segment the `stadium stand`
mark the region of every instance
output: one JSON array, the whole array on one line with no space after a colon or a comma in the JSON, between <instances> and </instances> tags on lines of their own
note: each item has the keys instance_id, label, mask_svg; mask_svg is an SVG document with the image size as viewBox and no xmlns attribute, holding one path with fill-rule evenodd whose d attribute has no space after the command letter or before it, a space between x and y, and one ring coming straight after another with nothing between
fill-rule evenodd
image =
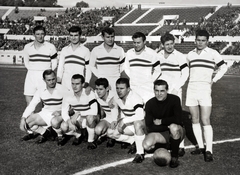
<instances>
[{"instance_id":1,"label":"stadium stand","mask_svg":"<svg viewBox=\"0 0 240 175\"><path fill-rule=\"evenodd\" d=\"M149 13L140 20L139 19L138 23L157 23L162 19L164 15L179 15L179 22L183 22L185 20L188 22L198 22L199 18L201 17L205 17L207 14L212 12L212 10L214 7L209 6L207 7L196 7L170 8L155 8Z\"/></svg>"},{"instance_id":2,"label":"stadium stand","mask_svg":"<svg viewBox=\"0 0 240 175\"><path fill-rule=\"evenodd\" d=\"M240 6L217 6L167 7L160 7L156 6L150 7L140 7L131 8L126 6L122 8L108 7L97 9L89 9L85 11L75 8L65 9L67 8L25 8L19 7L19 12L15 13L14 8L8 9L0 7L0 15L5 16L8 10L8 16L4 19L0 20L0 28L6 29L10 29L0 43L0 49L5 50L21 50L26 43L32 41L28 39L23 40L13 37L19 35L23 35L28 36L32 35L32 28L37 24L33 17L35 15L44 15L47 19L44 23L47 30L47 35L52 36L50 40L57 48L59 52L69 42L66 36L68 33L67 29L72 25L80 25L82 28L84 37L99 35L102 28L106 26L113 26L117 36L129 36L129 40L119 41L118 44L122 46L125 51L132 47L131 38L132 34L137 31L140 31L149 36L160 36L166 32L179 31L185 35L182 36L183 41L181 41L181 35L176 37L176 48L183 53L187 53L194 48L194 39L185 41L184 39L194 36L196 30L200 28L208 29L212 36L240 36L239 30L240 26L239 16L240 12ZM226 55L239 55L239 47L234 41L228 42L221 40L215 40L208 45L211 47ZM175 15L179 17L170 24L167 22L159 24L164 15ZM148 41L147 45L152 48L155 49L159 47L159 38ZM91 41L91 43L84 43L90 50L101 42L97 41ZM103 16L113 16L115 20L103 22ZM12 39L7 39L10 35Z\"/></svg>"},{"instance_id":3,"label":"stadium stand","mask_svg":"<svg viewBox=\"0 0 240 175\"><path fill-rule=\"evenodd\" d=\"M47 17L52 16L56 16L56 12L59 15L61 15L65 13L65 9L59 9L61 8L56 9L50 8L52 9L47 8L49 9L44 8L30 9L21 9L19 6L19 12L17 13L16 14L14 10L12 10L12 12L8 15L8 19L11 20L17 20L21 18L27 18L35 16L45 16Z\"/></svg>"},{"instance_id":4,"label":"stadium stand","mask_svg":"<svg viewBox=\"0 0 240 175\"><path fill-rule=\"evenodd\" d=\"M125 16L122 20L118 21L119 24L127 23L131 23L133 22L146 12L150 9L149 8L143 9L142 9L136 8L138 9L133 9L133 11L132 11Z\"/></svg>"},{"instance_id":5,"label":"stadium stand","mask_svg":"<svg viewBox=\"0 0 240 175\"><path fill-rule=\"evenodd\" d=\"M146 35L155 28L158 26L156 25L138 25L136 26L115 26L113 27L115 31L116 36L132 36L136 31L140 31L144 33Z\"/></svg>"},{"instance_id":6,"label":"stadium stand","mask_svg":"<svg viewBox=\"0 0 240 175\"><path fill-rule=\"evenodd\" d=\"M0 9L0 18L4 17L3 16L7 11L7 9Z\"/></svg>"}]
</instances>

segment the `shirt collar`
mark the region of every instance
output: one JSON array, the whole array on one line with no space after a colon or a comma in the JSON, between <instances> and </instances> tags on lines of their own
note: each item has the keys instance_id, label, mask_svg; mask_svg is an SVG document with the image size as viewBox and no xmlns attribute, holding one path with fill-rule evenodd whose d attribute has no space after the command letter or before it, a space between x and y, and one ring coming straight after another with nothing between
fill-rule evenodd
<instances>
[{"instance_id":1,"label":"shirt collar","mask_svg":"<svg viewBox=\"0 0 240 175\"><path fill-rule=\"evenodd\" d=\"M34 46L35 41L33 41L30 46ZM44 40L43 44L44 46L46 42Z\"/></svg>"},{"instance_id":2,"label":"shirt collar","mask_svg":"<svg viewBox=\"0 0 240 175\"><path fill-rule=\"evenodd\" d=\"M100 46L101 49L105 49L104 45L104 41ZM116 45L117 47L116 43L114 43L112 49L117 49L117 48Z\"/></svg>"},{"instance_id":3,"label":"shirt collar","mask_svg":"<svg viewBox=\"0 0 240 175\"><path fill-rule=\"evenodd\" d=\"M208 47L205 48L201 51L208 52L209 52L210 48ZM197 52L197 48L196 48L192 51Z\"/></svg>"},{"instance_id":4,"label":"shirt collar","mask_svg":"<svg viewBox=\"0 0 240 175\"><path fill-rule=\"evenodd\" d=\"M176 53L176 49L174 49L172 53L168 54L170 55L172 54L175 55ZM164 55L164 50L161 50L159 53L162 55Z\"/></svg>"}]
</instances>

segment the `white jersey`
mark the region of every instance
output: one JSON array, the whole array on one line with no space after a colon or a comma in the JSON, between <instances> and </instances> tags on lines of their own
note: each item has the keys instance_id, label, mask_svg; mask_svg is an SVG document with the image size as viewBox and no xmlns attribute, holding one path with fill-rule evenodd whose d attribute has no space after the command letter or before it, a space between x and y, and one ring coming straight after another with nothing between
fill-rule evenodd
<instances>
[{"instance_id":1,"label":"white jersey","mask_svg":"<svg viewBox=\"0 0 240 175\"><path fill-rule=\"evenodd\" d=\"M130 91L126 99L125 103L123 103L122 98L121 100L118 96L114 96L114 99L119 107L121 112L121 118L123 118L125 124L126 123L132 123L135 121L144 119L144 117L145 113L143 108L144 106L143 99L136 93L131 90Z\"/></svg>"},{"instance_id":2,"label":"white jersey","mask_svg":"<svg viewBox=\"0 0 240 175\"><path fill-rule=\"evenodd\" d=\"M143 99L145 103L151 98L154 96L153 87L153 83L160 75L161 74L160 63L157 53L153 50L147 47L145 47L145 48L140 54L136 54L135 50L134 48L127 51L126 55L125 64L125 69L124 69L126 73L130 79L130 86L132 90L140 95Z\"/></svg>"},{"instance_id":3,"label":"white jersey","mask_svg":"<svg viewBox=\"0 0 240 175\"><path fill-rule=\"evenodd\" d=\"M178 91L180 90L187 80L189 75L189 69L187 64L186 57L180 52L176 50L175 50L170 54L169 54L168 58L164 58L164 50L162 50L158 53L160 60L160 64L162 73L160 77L157 79L161 79L164 80L168 83L169 87L169 92L170 92L174 89Z\"/></svg>"},{"instance_id":4,"label":"white jersey","mask_svg":"<svg viewBox=\"0 0 240 175\"><path fill-rule=\"evenodd\" d=\"M85 45L80 45L74 50L73 51L72 47L70 43L69 45L63 48L60 55L58 68L57 73L58 81L59 81L69 89L71 89L71 79L74 74L79 74L85 77L85 81L88 82L90 81L91 76L91 72L89 67L89 63L90 53L89 49L84 46Z\"/></svg>"},{"instance_id":5,"label":"white jersey","mask_svg":"<svg viewBox=\"0 0 240 175\"><path fill-rule=\"evenodd\" d=\"M84 88L80 97L81 98L77 98L74 94L75 93L71 93L71 95L64 97L63 101L62 110L62 117L64 121L66 121L71 118L70 117L68 113L70 106L74 111L75 112L80 112L81 116L93 115L97 115L97 109L98 111L97 102L94 94L91 90L91 93L88 95L86 94Z\"/></svg>"},{"instance_id":6,"label":"white jersey","mask_svg":"<svg viewBox=\"0 0 240 175\"><path fill-rule=\"evenodd\" d=\"M227 66L223 60L221 56L217 51L207 47L206 48L202 50L200 54L198 54L196 49L193 50L188 53L187 58L187 59L189 66L190 71L189 82L201 82L212 83L212 81L215 82L221 78L225 73L227 70ZM219 71L218 71L213 79L212 78L213 73L216 65L219 67Z\"/></svg>"},{"instance_id":7,"label":"white jersey","mask_svg":"<svg viewBox=\"0 0 240 175\"><path fill-rule=\"evenodd\" d=\"M44 106L42 110L46 110L50 112L61 111L63 97L68 95L69 91L63 86L57 83L52 93L50 93L46 87L37 90L33 97L33 98L30 103L26 108L22 116L22 117L26 118L34 112L35 108L38 104L38 103L42 101Z\"/></svg>"},{"instance_id":8,"label":"white jersey","mask_svg":"<svg viewBox=\"0 0 240 175\"><path fill-rule=\"evenodd\" d=\"M110 123L114 121L117 121L118 113L118 106L116 105L115 104L113 108L109 106L109 102L114 96L116 94L112 92L114 91L109 91L108 97L107 97L106 101L105 101L98 97L97 92L96 95L95 94L97 100L104 112L105 112L106 116L104 119Z\"/></svg>"},{"instance_id":9,"label":"white jersey","mask_svg":"<svg viewBox=\"0 0 240 175\"><path fill-rule=\"evenodd\" d=\"M115 77L119 78L122 71L122 67L125 59L125 53L122 47L121 47L116 44L114 44L112 49L108 52L107 51L104 47L104 43L102 43L102 44L93 48L92 53L91 51L90 66L92 71L95 75L95 76L99 78L104 77L106 78L111 77Z\"/></svg>"},{"instance_id":10,"label":"white jersey","mask_svg":"<svg viewBox=\"0 0 240 175\"><path fill-rule=\"evenodd\" d=\"M25 45L24 50L24 61L25 67L29 70L43 71L47 69L51 69L54 70L57 66L57 53L56 49L54 45L46 41L44 41L44 42L39 49L36 49L34 45L34 41Z\"/></svg>"}]
</instances>

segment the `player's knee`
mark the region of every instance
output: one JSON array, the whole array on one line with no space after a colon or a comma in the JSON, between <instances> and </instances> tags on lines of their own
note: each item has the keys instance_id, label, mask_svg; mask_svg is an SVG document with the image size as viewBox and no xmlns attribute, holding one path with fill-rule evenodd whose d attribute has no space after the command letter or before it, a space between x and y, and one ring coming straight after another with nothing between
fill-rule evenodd
<instances>
[{"instance_id":1,"label":"player's knee","mask_svg":"<svg viewBox=\"0 0 240 175\"><path fill-rule=\"evenodd\" d=\"M143 124L141 121L134 121L134 127L137 129L142 128Z\"/></svg>"},{"instance_id":2,"label":"player's knee","mask_svg":"<svg viewBox=\"0 0 240 175\"><path fill-rule=\"evenodd\" d=\"M180 128L179 127L177 124L171 124L169 127L171 134L174 134L172 135L179 133L180 132Z\"/></svg>"},{"instance_id":3,"label":"player's knee","mask_svg":"<svg viewBox=\"0 0 240 175\"><path fill-rule=\"evenodd\" d=\"M34 125L29 128L33 131L36 131L38 129L38 125Z\"/></svg>"},{"instance_id":4,"label":"player's knee","mask_svg":"<svg viewBox=\"0 0 240 175\"><path fill-rule=\"evenodd\" d=\"M95 127L97 125L98 121L98 117L95 115L88 115L86 118L87 122L87 126L91 128Z\"/></svg>"},{"instance_id":5,"label":"player's knee","mask_svg":"<svg viewBox=\"0 0 240 175\"><path fill-rule=\"evenodd\" d=\"M68 132L69 128L68 124L66 122L62 122L61 125L61 129L63 133L64 133Z\"/></svg>"},{"instance_id":6,"label":"player's knee","mask_svg":"<svg viewBox=\"0 0 240 175\"><path fill-rule=\"evenodd\" d=\"M149 139L145 138L142 144L142 145L144 149L145 150L149 151L151 149L152 145L152 144Z\"/></svg>"},{"instance_id":7,"label":"player's knee","mask_svg":"<svg viewBox=\"0 0 240 175\"><path fill-rule=\"evenodd\" d=\"M101 135L102 129L98 124L94 129L96 134L99 135Z\"/></svg>"},{"instance_id":8,"label":"player's knee","mask_svg":"<svg viewBox=\"0 0 240 175\"><path fill-rule=\"evenodd\" d=\"M143 121L135 121L134 124L134 126L136 133L143 134L144 134L145 129L144 131L144 125Z\"/></svg>"},{"instance_id":9,"label":"player's knee","mask_svg":"<svg viewBox=\"0 0 240 175\"><path fill-rule=\"evenodd\" d=\"M61 121L57 120L59 119L53 118L51 121L51 126L56 129L59 129L61 125Z\"/></svg>"}]
</instances>

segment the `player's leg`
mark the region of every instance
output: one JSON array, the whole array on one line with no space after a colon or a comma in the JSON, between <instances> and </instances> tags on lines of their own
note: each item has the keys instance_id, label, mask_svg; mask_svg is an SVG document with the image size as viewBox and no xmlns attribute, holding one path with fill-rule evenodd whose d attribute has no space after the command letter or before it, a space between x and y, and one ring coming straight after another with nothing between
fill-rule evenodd
<instances>
[{"instance_id":1,"label":"player's leg","mask_svg":"<svg viewBox=\"0 0 240 175\"><path fill-rule=\"evenodd\" d=\"M50 120L46 119L49 117L51 117L51 115L47 115L47 113L42 111L39 113L33 114L28 117L26 121L31 130L35 132L40 134L40 136L37 142L38 144L46 142L48 138L50 135L50 131L46 129L47 128L43 126L50 126ZM49 122L46 122L47 121Z\"/></svg>"},{"instance_id":2,"label":"player's leg","mask_svg":"<svg viewBox=\"0 0 240 175\"><path fill-rule=\"evenodd\" d=\"M205 140L206 144L205 161L209 162L212 161L213 161L212 150L213 135L213 131L212 127L210 123L210 118L212 107L210 106L202 106L200 107L201 109L201 118L203 125L203 133Z\"/></svg>"},{"instance_id":3,"label":"player's leg","mask_svg":"<svg viewBox=\"0 0 240 175\"><path fill-rule=\"evenodd\" d=\"M127 123L126 124L123 117L122 119L118 121L118 124L116 128L117 130L121 135L118 139L119 140L124 139L128 140L129 138L129 141L132 140L132 136L134 138L134 142L130 145L130 150L129 148L128 154L135 154L137 150L136 151L135 135L135 131L134 124L133 122ZM126 137L126 135L129 136L131 137ZM125 147L127 146L122 146Z\"/></svg>"},{"instance_id":4,"label":"player's leg","mask_svg":"<svg viewBox=\"0 0 240 175\"><path fill-rule=\"evenodd\" d=\"M181 157L184 156L185 152L185 151L184 147L185 149L184 141L186 139L183 139L180 144L179 147L178 155ZM181 88L177 91L177 95L180 99L181 105L182 107L182 88Z\"/></svg>"},{"instance_id":5,"label":"player's leg","mask_svg":"<svg viewBox=\"0 0 240 175\"><path fill-rule=\"evenodd\" d=\"M110 124L109 122L105 120L101 120L96 126L95 129L95 133L98 137L97 144L99 145L103 143L103 142L107 140L107 131L110 125Z\"/></svg>"},{"instance_id":6,"label":"player's leg","mask_svg":"<svg viewBox=\"0 0 240 175\"><path fill-rule=\"evenodd\" d=\"M63 121L61 125L62 132L65 134L63 138L69 140L70 136L74 136L74 138L72 144L73 145L77 145L81 144L83 140L83 136L82 136L81 132L78 131L82 128L84 127L82 126L86 127L86 117L80 116L79 113L76 113L71 116L71 120L67 122ZM75 129L73 129L70 127L68 122L71 122Z\"/></svg>"},{"instance_id":7,"label":"player's leg","mask_svg":"<svg viewBox=\"0 0 240 175\"><path fill-rule=\"evenodd\" d=\"M141 163L144 159L144 154L143 141L145 138L145 127L144 129L145 125L144 120L139 120L134 122L134 127L135 131L134 134L136 146L137 153L136 151L136 156L133 161L133 163Z\"/></svg>"},{"instance_id":8,"label":"player's leg","mask_svg":"<svg viewBox=\"0 0 240 175\"><path fill-rule=\"evenodd\" d=\"M170 134L169 142L171 146L171 158L170 167L175 168L179 165L178 156L179 146L181 141L184 139L185 133L184 129L179 125L175 124L172 124L169 126Z\"/></svg>"},{"instance_id":9,"label":"player's leg","mask_svg":"<svg viewBox=\"0 0 240 175\"><path fill-rule=\"evenodd\" d=\"M63 120L61 116L61 112L56 112L53 114L54 116L51 121L51 137L53 137L55 141L56 136L58 141L59 142L61 140L63 140L63 133L61 128L61 124L63 121ZM60 145L59 143L57 144Z\"/></svg>"},{"instance_id":10,"label":"player's leg","mask_svg":"<svg viewBox=\"0 0 240 175\"><path fill-rule=\"evenodd\" d=\"M204 147L202 134L202 130L199 119L200 115L199 117L199 107L197 106L189 106L189 110L191 114L192 118L192 124L193 132L197 141L199 148L200 149L197 149L191 152L191 154L196 155L196 154L200 154L204 153Z\"/></svg>"},{"instance_id":11,"label":"player's leg","mask_svg":"<svg viewBox=\"0 0 240 175\"><path fill-rule=\"evenodd\" d=\"M126 126L125 132L129 134L128 135L124 134L120 134L117 128L118 128L118 124L114 130L113 130L109 128L107 131L107 136L112 139L115 139L117 141L122 142L121 145L121 149L127 149L128 146L133 144L135 141L134 137L134 133L127 127Z\"/></svg>"},{"instance_id":12,"label":"player's leg","mask_svg":"<svg viewBox=\"0 0 240 175\"><path fill-rule=\"evenodd\" d=\"M149 151L150 151L155 148L156 143L167 143L167 141L165 137L160 133L150 133L148 134L147 134L143 142L143 146L144 150Z\"/></svg>"},{"instance_id":13,"label":"player's leg","mask_svg":"<svg viewBox=\"0 0 240 175\"><path fill-rule=\"evenodd\" d=\"M93 141L95 141L96 134L95 136L95 128L98 123L100 119L98 115L89 115L87 116L86 117L86 122L87 128L86 126L88 133L88 145L87 149L95 149L97 148L97 144Z\"/></svg>"}]
</instances>

